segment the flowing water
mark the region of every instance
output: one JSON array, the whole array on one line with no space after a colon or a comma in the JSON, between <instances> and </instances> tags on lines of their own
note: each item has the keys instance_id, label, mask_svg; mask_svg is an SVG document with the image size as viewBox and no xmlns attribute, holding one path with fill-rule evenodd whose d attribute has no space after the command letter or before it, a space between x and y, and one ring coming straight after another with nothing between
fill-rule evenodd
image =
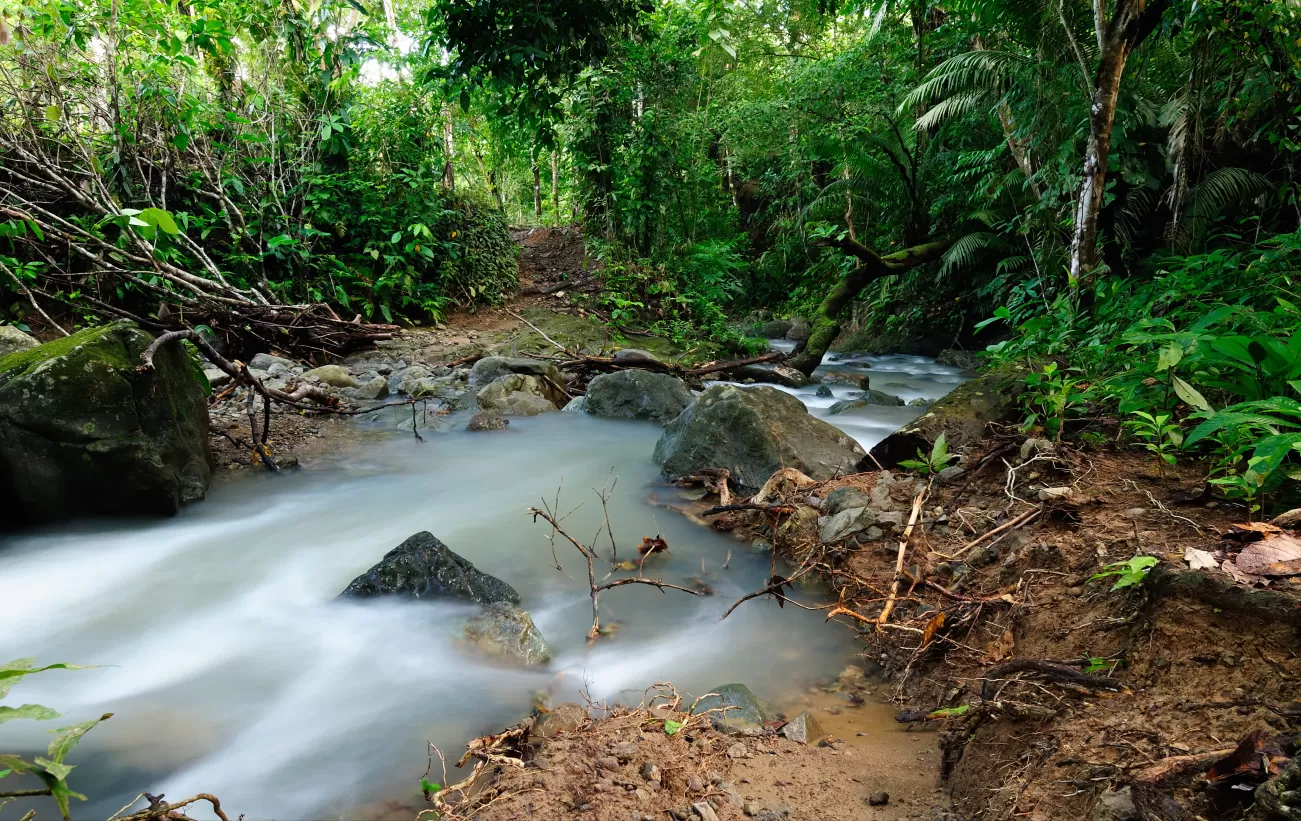
<instances>
[{"instance_id":1,"label":"flowing water","mask_svg":"<svg viewBox=\"0 0 1301 821\"><path fill-rule=\"evenodd\" d=\"M76 816L103 819L143 789L177 799L204 790L252 818L358 817L361 808L395 796L416 796L429 738L446 750L519 719L539 691L557 700L575 699L581 688L595 699L636 703L650 682L669 680L690 694L735 680L776 701L838 671L853 648L851 631L822 627L820 614L749 601L723 622L718 617L734 599L764 584L770 558L649 501L676 499L676 490L661 488L649 457L660 431L651 425L556 414L513 421L508 431L470 435L456 416L449 431L418 442L393 419L375 419L295 473L230 475L215 483L207 499L171 520L95 522L26 533L0 541L0 596L7 628L0 635L0 661L37 654L39 661L102 665L85 671L52 671L20 681L9 703L43 703L67 713L60 723L11 722L4 725L4 751L41 751L49 728L114 711L116 717L91 731L74 754L73 788L94 797ZM514 585L553 651L550 669L529 671L496 666L460 651L451 639L471 608L445 604L335 601L337 593L390 549L419 530L429 530L481 569ZM647 565L647 573L681 585L696 577L715 592L703 598L631 585L603 594L602 620L618 624L618 634L589 648L583 641L592 617L582 558L561 541L555 549L570 578L555 570L545 524L532 522L525 509L560 494L566 529L582 540L592 540L604 517L593 491L618 477L608 510L621 556L631 556L641 536L663 534L673 554ZM962 377L925 359L882 357L833 363L835 367L870 368L874 386L886 373L911 387L897 394L937 396ZM919 408L874 408L829 418L867 445L919 412ZM803 390L795 392L821 416L830 402Z\"/></svg>"}]
</instances>

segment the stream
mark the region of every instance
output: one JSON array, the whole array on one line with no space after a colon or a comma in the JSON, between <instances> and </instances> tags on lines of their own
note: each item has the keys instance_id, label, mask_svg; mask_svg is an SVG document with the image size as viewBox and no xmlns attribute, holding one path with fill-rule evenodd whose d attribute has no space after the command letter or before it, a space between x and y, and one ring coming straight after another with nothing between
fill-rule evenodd
<instances>
[{"instance_id":1,"label":"stream","mask_svg":"<svg viewBox=\"0 0 1301 821\"><path fill-rule=\"evenodd\" d=\"M650 455L661 430L651 425L562 413L517 419L503 433L469 434L464 411L449 418L450 430L417 443L396 414L353 425L352 433L294 473L223 475L204 501L171 520L92 522L34 531L0 540L0 597L7 619L0 641L0 661L35 655L38 662L101 665L93 670L49 672L20 681L7 703L42 703L66 713L58 721L6 723L4 751L43 752L49 729L111 712L116 716L89 733L73 755L72 787L93 798L74 808L76 817L105 819L143 789L177 800L203 790L249 818L365 817L386 800L416 801L429 738L455 759L467 739L511 724L528 711L535 694L637 703L649 683L671 680L686 694L739 680L778 705L840 670L855 648L851 630L823 627L821 614L754 600L721 622L718 617L736 598L765 584L770 557L647 500L676 500L676 490L660 487ZM343 587L406 537L427 529L482 570L513 584L553 651L550 669L529 671L496 666L457 648L451 639L472 608L432 603L335 601ZM558 540L555 550L570 578L555 569L545 525L525 515L528 507L559 496L566 530L590 541L604 518L594 491L618 477L608 509L620 557L632 557L640 537L661 534L673 553L647 564L647 575L683 585L694 576L716 595L697 597L635 585L602 595L602 620L618 626L616 636L585 646L591 614L582 556ZM964 377L923 357L850 357L823 366L871 373L873 387L905 398L938 398ZM868 407L828 418L831 402L808 389L791 390L812 409L868 446L922 411L919 407ZM796 598L817 602L820 591L805 589ZM852 389L833 386L837 399Z\"/></svg>"}]
</instances>

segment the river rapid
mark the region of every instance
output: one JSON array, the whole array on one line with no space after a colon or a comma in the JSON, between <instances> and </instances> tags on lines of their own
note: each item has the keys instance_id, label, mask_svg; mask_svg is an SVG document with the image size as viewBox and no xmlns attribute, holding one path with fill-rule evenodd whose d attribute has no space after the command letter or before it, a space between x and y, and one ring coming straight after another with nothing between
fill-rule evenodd
<instances>
[{"instance_id":1,"label":"river rapid","mask_svg":"<svg viewBox=\"0 0 1301 821\"><path fill-rule=\"evenodd\" d=\"M6 703L43 703L67 714L55 722L10 722L3 726L5 751L42 752L51 729L113 711L116 717L91 731L74 754L70 784L93 799L74 808L76 818L106 818L144 788L175 800L204 790L250 819L366 818L385 799L417 799L429 739L454 757L467 739L515 722L543 692L554 702L579 698L636 703L652 681L671 681L688 694L737 680L777 703L843 668L854 647L851 630L822 626L822 615L753 600L721 622L719 616L736 598L765 584L770 556L694 524L661 504L678 500L675 489L661 487L650 455L661 430L651 425L560 413L513 421L506 432L466 434L464 413L452 416L446 433L425 432L420 444L395 416L373 419L293 473L227 475L215 482L206 501L169 520L82 523L12 536L0 541L0 599L7 625L0 637L0 661L35 655L38 661L101 665L91 670L49 672L20 681ZM348 582L413 533L427 529L481 569L516 587L555 658L546 671L498 667L459 649L452 640L471 608L433 603L335 601ZM604 515L594 490L616 481L608 509L621 558L644 536L663 535L673 554L647 564L647 575L678 584L705 583L715 595L698 597L633 585L602 594L602 617L619 631L588 648L584 640L591 616L583 559L559 540L555 549L568 577L555 569L545 524L532 522L526 508L559 495L566 529L585 541L598 532ZM937 398L962 380L960 372L917 357L852 357L823 366L869 372L873 387L905 398ZM827 418L830 403L811 388L794 391L812 410L868 446L921 412L921 407L871 407ZM817 603L821 592L806 588L796 597ZM0 813L17 817L31 804L15 804Z\"/></svg>"}]
</instances>

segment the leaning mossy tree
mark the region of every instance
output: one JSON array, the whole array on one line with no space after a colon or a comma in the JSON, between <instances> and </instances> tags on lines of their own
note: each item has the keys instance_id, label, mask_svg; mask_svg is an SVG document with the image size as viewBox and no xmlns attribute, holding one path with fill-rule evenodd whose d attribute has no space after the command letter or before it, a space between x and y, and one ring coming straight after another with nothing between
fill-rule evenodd
<instances>
[{"instance_id":1,"label":"leaning mossy tree","mask_svg":"<svg viewBox=\"0 0 1301 821\"><path fill-rule=\"evenodd\" d=\"M856 258L860 263L841 279L822 300L812 318L811 334L804 347L787 363L809 376L817 367L841 330L838 317L845 308L866 286L882 277L901 274L926 263L938 260L953 246L955 240L939 240L914 246L883 256L850 237L818 239L816 245L838 248Z\"/></svg>"}]
</instances>

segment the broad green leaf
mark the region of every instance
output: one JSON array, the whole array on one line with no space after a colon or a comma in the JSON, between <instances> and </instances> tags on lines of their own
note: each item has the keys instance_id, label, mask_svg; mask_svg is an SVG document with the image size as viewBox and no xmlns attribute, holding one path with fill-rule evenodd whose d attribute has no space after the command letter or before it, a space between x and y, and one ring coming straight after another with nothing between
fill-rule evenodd
<instances>
[{"instance_id":1,"label":"broad green leaf","mask_svg":"<svg viewBox=\"0 0 1301 821\"><path fill-rule=\"evenodd\" d=\"M48 105L45 109L45 115L47 120L56 121L60 118L60 108L56 105Z\"/></svg>"},{"instance_id":2,"label":"broad green leaf","mask_svg":"<svg viewBox=\"0 0 1301 821\"><path fill-rule=\"evenodd\" d=\"M99 718L51 731L58 734L50 744L47 751L52 762L56 764L62 764L66 756L78 743L85 733L102 722L112 717L113 713L106 713Z\"/></svg>"},{"instance_id":3,"label":"broad green leaf","mask_svg":"<svg viewBox=\"0 0 1301 821\"><path fill-rule=\"evenodd\" d=\"M1158 355L1158 363L1156 369L1157 372L1161 372L1177 366L1183 357L1183 351L1182 347L1176 344L1171 344L1161 349Z\"/></svg>"},{"instance_id":4,"label":"broad green leaf","mask_svg":"<svg viewBox=\"0 0 1301 821\"><path fill-rule=\"evenodd\" d=\"M1175 375L1172 379L1174 391L1182 401L1191 406L1203 411L1210 412L1211 408L1206 399L1191 385Z\"/></svg>"},{"instance_id":5,"label":"broad green leaf","mask_svg":"<svg viewBox=\"0 0 1301 821\"><path fill-rule=\"evenodd\" d=\"M140 212L140 218L150 225L167 234L172 235L179 235L179 229L170 213L160 208L150 207Z\"/></svg>"},{"instance_id":6,"label":"broad green leaf","mask_svg":"<svg viewBox=\"0 0 1301 821\"><path fill-rule=\"evenodd\" d=\"M0 706L0 723L17 719L47 720L59 717L60 713L50 708L34 704L25 704L16 708Z\"/></svg>"},{"instance_id":7,"label":"broad green leaf","mask_svg":"<svg viewBox=\"0 0 1301 821\"><path fill-rule=\"evenodd\" d=\"M12 661L0 666L0 698L5 697L13 685L20 677L54 669L90 669L87 667L58 663L39 668L31 668L34 658L27 658Z\"/></svg>"},{"instance_id":8,"label":"broad green leaf","mask_svg":"<svg viewBox=\"0 0 1301 821\"><path fill-rule=\"evenodd\" d=\"M62 780L66 779L73 769L75 765L69 765L64 763L51 761L42 757L35 757L34 762L44 768L47 773L58 780Z\"/></svg>"},{"instance_id":9,"label":"broad green leaf","mask_svg":"<svg viewBox=\"0 0 1301 821\"><path fill-rule=\"evenodd\" d=\"M682 729L684 723L671 719L666 719L664 723L664 730L667 735L674 735Z\"/></svg>"}]
</instances>

